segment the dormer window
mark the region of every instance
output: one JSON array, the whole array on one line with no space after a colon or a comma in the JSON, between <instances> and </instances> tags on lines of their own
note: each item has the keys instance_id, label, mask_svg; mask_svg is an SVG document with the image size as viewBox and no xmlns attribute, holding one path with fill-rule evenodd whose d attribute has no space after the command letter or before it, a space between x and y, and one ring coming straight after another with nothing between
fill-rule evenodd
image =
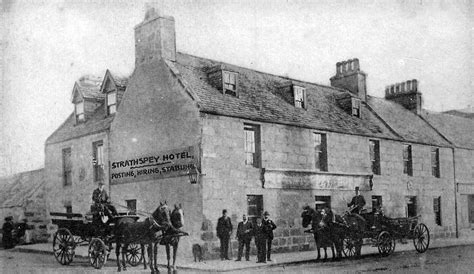
<instances>
[{"instance_id":1,"label":"dormer window","mask_svg":"<svg viewBox=\"0 0 474 274\"><path fill-rule=\"evenodd\" d=\"M75 104L75 110L76 122L83 122L85 120L84 107L84 101L82 101Z\"/></svg>"},{"instance_id":2,"label":"dormer window","mask_svg":"<svg viewBox=\"0 0 474 274\"><path fill-rule=\"evenodd\" d=\"M360 99L352 97L351 100L352 112L351 112L353 116L361 118L359 117L361 117L360 112L361 114L361 103Z\"/></svg>"},{"instance_id":3,"label":"dormer window","mask_svg":"<svg viewBox=\"0 0 474 274\"><path fill-rule=\"evenodd\" d=\"M116 113L116 107L117 103L116 96L116 91L112 91L108 93L107 94L107 100L106 98L107 104L107 113L108 115L112 115L112 114Z\"/></svg>"},{"instance_id":4,"label":"dormer window","mask_svg":"<svg viewBox=\"0 0 474 274\"><path fill-rule=\"evenodd\" d=\"M306 92L305 88L298 86L293 86L294 96L294 101L295 107L300 108L305 108L307 107L306 96Z\"/></svg>"},{"instance_id":5,"label":"dormer window","mask_svg":"<svg viewBox=\"0 0 474 274\"><path fill-rule=\"evenodd\" d=\"M223 88L224 94L229 94L233 96L237 96L237 73L227 71L223 71Z\"/></svg>"}]
</instances>

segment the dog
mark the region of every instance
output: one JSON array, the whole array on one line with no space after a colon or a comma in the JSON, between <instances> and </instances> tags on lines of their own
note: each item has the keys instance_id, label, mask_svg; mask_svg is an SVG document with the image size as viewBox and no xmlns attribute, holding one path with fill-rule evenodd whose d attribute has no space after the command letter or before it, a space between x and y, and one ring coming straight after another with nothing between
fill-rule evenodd
<instances>
[{"instance_id":1,"label":"dog","mask_svg":"<svg viewBox=\"0 0 474 274\"><path fill-rule=\"evenodd\" d=\"M198 262L197 261L201 262L203 259L203 252L202 247L198 244L193 244L192 249L193 256L194 258L194 262Z\"/></svg>"}]
</instances>

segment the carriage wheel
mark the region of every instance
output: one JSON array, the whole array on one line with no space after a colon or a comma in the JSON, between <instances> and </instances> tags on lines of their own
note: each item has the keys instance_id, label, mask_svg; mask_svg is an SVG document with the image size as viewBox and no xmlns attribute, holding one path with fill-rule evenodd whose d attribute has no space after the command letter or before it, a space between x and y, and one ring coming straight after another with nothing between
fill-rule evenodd
<instances>
[{"instance_id":1,"label":"carriage wheel","mask_svg":"<svg viewBox=\"0 0 474 274\"><path fill-rule=\"evenodd\" d=\"M64 228L60 228L54 235L53 244L53 253L57 261L62 265L69 265L72 261L75 254L75 248L76 244L74 238L72 234L69 230Z\"/></svg>"},{"instance_id":2,"label":"carriage wheel","mask_svg":"<svg viewBox=\"0 0 474 274\"><path fill-rule=\"evenodd\" d=\"M132 266L137 266L141 263L143 254L142 255L141 245L134 243L133 244L129 244L126 253L126 257L127 263L128 263Z\"/></svg>"},{"instance_id":3,"label":"carriage wheel","mask_svg":"<svg viewBox=\"0 0 474 274\"><path fill-rule=\"evenodd\" d=\"M352 258L355 256L356 252L356 240L349 236L343 239L343 252L345 256L345 257Z\"/></svg>"},{"instance_id":4,"label":"carriage wheel","mask_svg":"<svg viewBox=\"0 0 474 274\"><path fill-rule=\"evenodd\" d=\"M386 231L382 231L377 238L377 245L379 253L383 256L387 256L393 253L395 249L395 240L390 233Z\"/></svg>"},{"instance_id":5,"label":"carriage wheel","mask_svg":"<svg viewBox=\"0 0 474 274\"><path fill-rule=\"evenodd\" d=\"M430 236L429 231L425 224L421 223L415 227L413 234L413 243L415 248L419 253L423 253L428 249L430 241Z\"/></svg>"},{"instance_id":6,"label":"carriage wheel","mask_svg":"<svg viewBox=\"0 0 474 274\"><path fill-rule=\"evenodd\" d=\"M97 238L93 238L89 244L88 253L89 262L94 268L99 269L106 263L108 254L107 248L105 244L102 240Z\"/></svg>"}]
</instances>

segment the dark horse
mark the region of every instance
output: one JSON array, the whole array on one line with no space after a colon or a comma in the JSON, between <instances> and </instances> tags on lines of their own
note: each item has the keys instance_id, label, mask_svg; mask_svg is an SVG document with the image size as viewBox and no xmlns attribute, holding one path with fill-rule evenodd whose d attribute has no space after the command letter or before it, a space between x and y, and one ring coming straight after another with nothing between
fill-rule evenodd
<instances>
[{"instance_id":1,"label":"dark horse","mask_svg":"<svg viewBox=\"0 0 474 274\"><path fill-rule=\"evenodd\" d=\"M140 243L142 246L142 255L144 250L143 245L148 243L149 245L150 269L159 273L155 257L154 265L151 264L153 262L150 250L151 244L156 238L156 234L160 231L166 231L171 226L168 206L164 203L160 203L157 209L153 212L151 216L146 219L142 222L135 222L135 219L131 217L122 217L118 219L115 225L114 232L116 243L116 251L118 272L121 272L120 251L122 252L122 264L123 270L126 270L126 265L125 254L128 248L128 245L132 243ZM146 263L144 259L144 264Z\"/></svg>"},{"instance_id":2,"label":"dark horse","mask_svg":"<svg viewBox=\"0 0 474 274\"><path fill-rule=\"evenodd\" d=\"M320 249L323 248L325 254L324 259L327 259L327 248L330 247L332 252L332 256L333 260L334 260L341 256L342 246L342 241L339 241L339 237L335 237L334 232L331 228L329 222L326 218L331 218L327 215L324 215L320 212L306 205L301 215L302 219L302 224L304 228L308 227L311 223L311 228L308 232L313 233L315 241L318 254L317 259L319 260L321 257ZM336 247L337 254L334 252L334 247Z\"/></svg>"},{"instance_id":3,"label":"dark horse","mask_svg":"<svg viewBox=\"0 0 474 274\"><path fill-rule=\"evenodd\" d=\"M184 225L184 214L182 209L181 204L177 205L175 203L173 211L170 212L171 226L168 227L168 229L162 231L162 235L158 236L154 239L153 244L148 245L148 253L151 261L151 255L156 260L158 248L158 243L161 245L165 245L167 256L167 266L168 270L171 270L170 261L171 261L170 250L173 246L173 263L172 267L174 271L176 268L176 260L178 247L180 236L186 236L189 234L178 229L182 228ZM145 270L146 268L146 263L144 260ZM142 258L145 260L145 257Z\"/></svg>"}]
</instances>

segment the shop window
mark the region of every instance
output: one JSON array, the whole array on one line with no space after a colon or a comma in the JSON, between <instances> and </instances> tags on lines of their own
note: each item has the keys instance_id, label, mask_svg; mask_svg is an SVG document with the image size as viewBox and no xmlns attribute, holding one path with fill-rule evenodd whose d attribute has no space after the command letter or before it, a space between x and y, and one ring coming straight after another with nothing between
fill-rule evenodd
<instances>
[{"instance_id":1,"label":"shop window","mask_svg":"<svg viewBox=\"0 0 474 274\"><path fill-rule=\"evenodd\" d=\"M380 142L377 140L369 140L369 147L370 155L371 167L373 174L381 175L380 168Z\"/></svg>"},{"instance_id":2,"label":"shop window","mask_svg":"<svg viewBox=\"0 0 474 274\"><path fill-rule=\"evenodd\" d=\"M469 223L474 223L474 195L467 195L468 201L468 215Z\"/></svg>"},{"instance_id":3,"label":"shop window","mask_svg":"<svg viewBox=\"0 0 474 274\"><path fill-rule=\"evenodd\" d=\"M435 218L435 223L440 226L442 225L441 218L441 197L439 196L440 197L435 197L433 200L433 207Z\"/></svg>"},{"instance_id":4,"label":"shop window","mask_svg":"<svg viewBox=\"0 0 474 274\"><path fill-rule=\"evenodd\" d=\"M247 214L249 219L253 222L255 222L256 217L260 216L261 217L263 213L263 196L261 195L247 195L247 205L248 209Z\"/></svg>"},{"instance_id":5,"label":"shop window","mask_svg":"<svg viewBox=\"0 0 474 274\"><path fill-rule=\"evenodd\" d=\"M93 167L94 181L103 181L104 179L104 150L103 141L98 141L93 143Z\"/></svg>"},{"instance_id":6,"label":"shop window","mask_svg":"<svg viewBox=\"0 0 474 274\"><path fill-rule=\"evenodd\" d=\"M72 169L71 152L71 148L66 148L62 150L63 170L63 186L68 186L72 184Z\"/></svg>"},{"instance_id":7,"label":"shop window","mask_svg":"<svg viewBox=\"0 0 474 274\"><path fill-rule=\"evenodd\" d=\"M322 210L322 209L327 207L327 208L331 209L331 196L327 196L327 195L325 196L315 196L315 209L318 210Z\"/></svg>"},{"instance_id":8,"label":"shop window","mask_svg":"<svg viewBox=\"0 0 474 274\"><path fill-rule=\"evenodd\" d=\"M407 217L413 217L417 216L417 201L416 196L408 196L406 197L407 209Z\"/></svg>"},{"instance_id":9,"label":"shop window","mask_svg":"<svg viewBox=\"0 0 474 274\"><path fill-rule=\"evenodd\" d=\"M246 124L244 125L245 141L244 147L246 157L245 160L245 164L256 167L260 167L260 130L259 126Z\"/></svg>"},{"instance_id":10,"label":"shop window","mask_svg":"<svg viewBox=\"0 0 474 274\"><path fill-rule=\"evenodd\" d=\"M327 135L325 134L318 133L314 133L314 137L315 157L315 168L318 170L322 171L326 171L328 170L327 163Z\"/></svg>"}]
</instances>

